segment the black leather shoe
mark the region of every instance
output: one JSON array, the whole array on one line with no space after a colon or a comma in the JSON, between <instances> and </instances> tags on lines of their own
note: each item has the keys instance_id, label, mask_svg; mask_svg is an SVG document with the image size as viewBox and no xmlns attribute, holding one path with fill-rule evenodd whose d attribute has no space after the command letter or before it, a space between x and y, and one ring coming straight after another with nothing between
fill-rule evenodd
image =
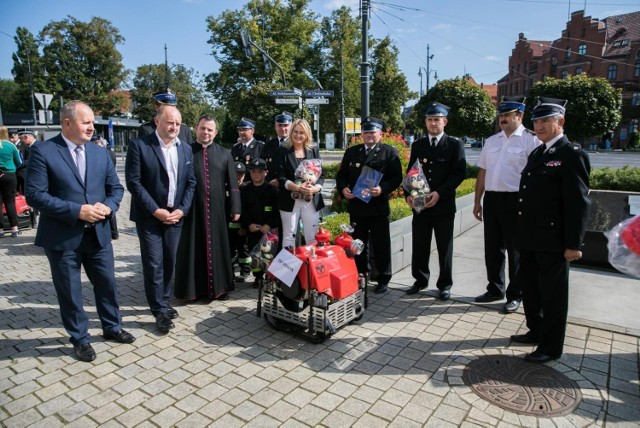
<instances>
[{"instance_id":1,"label":"black leather shoe","mask_svg":"<svg viewBox=\"0 0 640 428\"><path fill-rule=\"evenodd\" d=\"M420 291L426 288L427 288L427 284L420 284L416 282L415 282L412 287L408 290L405 293L411 295L416 294Z\"/></svg>"},{"instance_id":2,"label":"black leather shoe","mask_svg":"<svg viewBox=\"0 0 640 428\"><path fill-rule=\"evenodd\" d=\"M529 332L525 334L513 335L510 336L510 339L515 342L525 344L536 344L539 342L538 338Z\"/></svg>"},{"instance_id":3,"label":"black leather shoe","mask_svg":"<svg viewBox=\"0 0 640 428\"><path fill-rule=\"evenodd\" d=\"M169 319L175 319L179 317L178 311L172 307L170 306L169 306L167 311L167 315Z\"/></svg>"},{"instance_id":4,"label":"black leather shoe","mask_svg":"<svg viewBox=\"0 0 640 428\"><path fill-rule=\"evenodd\" d=\"M75 354L78 360L85 362L90 362L96 359L96 354L94 350L91 345L89 343L81 345L74 345Z\"/></svg>"},{"instance_id":5,"label":"black leather shoe","mask_svg":"<svg viewBox=\"0 0 640 428\"><path fill-rule=\"evenodd\" d=\"M546 354L538 350L535 351L529 354L525 355L524 359L527 361L535 363L545 363L556 359L559 357L554 357Z\"/></svg>"},{"instance_id":6,"label":"black leather shoe","mask_svg":"<svg viewBox=\"0 0 640 428\"><path fill-rule=\"evenodd\" d=\"M500 294L496 294L488 291L483 294L475 298L475 302L480 303L487 303L501 300L505 297Z\"/></svg>"},{"instance_id":7,"label":"black leather shoe","mask_svg":"<svg viewBox=\"0 0 640 428\"><path fill-rule=\"evenodd\" d=\"M520 306L521 302L521 300L517 299L509 301L503 306L503 311L508 314L508 313L512 313L517 311Z\"/></svg>"},{"instance_id":8,"label":"black leather shoe","mask_svg":"<svg viewBox=\"0 0 640 428\"><path fill-rule=\"evenodd\" d=\"M446 301L450 299L450 295L451 295L449 290L441 290L439 293L439 299L443 301Z\"/></svg>"},{"instance_id":9,"label":"black leather shoe","mask_svg":"<svg viewBox=\"0 0 640 428\"><path fill-rule=\"evenodd\" d=\"M375 288L374 291L375 294L381 294L387 292L388 288L388 284L384 283L378 283Z\"/></svg>"},{"instance_id":10,"label":"black leather shoe","mask_svg":"<svg viewBox=\"0 0 640 428\"><path fill-rule=\"evenodd\" d=\"M132 334L128 332L123 329L119 330L121 331L115 332L103 333L103 337L107 340L114 340L120 343L130 344L134 342L135 338Z\"/></svg>"},{"instance_id":11,"label":"black leather shoe","mask_svg":"<svg viewBox=\"0 0 640 428\"><path fill-rule=\"evenodd\" d=\"M174 323L171 320L166 314L162 313L156 315L156 324L158 328L161 332L166 333L168 332L175 327Z\"/></svg>"}]
</instances>

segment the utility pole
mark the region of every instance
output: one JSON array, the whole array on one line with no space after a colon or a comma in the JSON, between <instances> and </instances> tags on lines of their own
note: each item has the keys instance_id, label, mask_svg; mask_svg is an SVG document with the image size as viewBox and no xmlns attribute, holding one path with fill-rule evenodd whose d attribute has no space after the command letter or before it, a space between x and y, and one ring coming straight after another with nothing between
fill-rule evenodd
<instances>
[{"instance_id":1,"label":"utility pole","mask_svg":"<svg viewBox=\"0 0 640 428\"><path fill-rule=\"evenodd\" d=\"M422 77L422 67L419 67L419 71L418 74L420 78L420 89L419 93L421 98L424 94L423 90Z\"/></svg>"},{"instance_id":2,"label":"utility pole","mask_svg":"<svg viewBox=\"0 0 640 428\"><path fill-rule=\"evenodd\" d=\"M33 125L36 126L37 124L37 117L35 105L35 99L33 82L31 65L30 62L30 51L26 45L25 45L27 52L28 76L29 74L29 83L31 99L32 109Z\"/></svg>"},{"instance_id":3,"label":"utility pole","mask_svg":"<svg viewBox=\"0 0 640 428\"><path fill-rule=\"evenodd\" d=\"M369 16L370 0L362 0L362 9L361 13L362 23L362 52L361 75L361 116L363 121L369 114L369 72L368 51L368 30Z\"/></svg>"},{"instance_id":4,"label":"utility pole","mask_svg":"<svg viewBox=\"0 0 640 428\"><path fill-rule=\"evenodd\" d=\"M169 70L167 56L167 47L165 43L164 47L165 55L165 90L169 90Z\"/></svg>"},{"instance_id":5,"label":"utility pole","mask_svg":"<svg viewBox=\"0 0 640 428\"><path fill-rule=\"evenodd\" d=\"M430 68L430 59L432 59L434 55L433 54L429 55L430 47L428 43L427 48L427 59L426 78L426 92L428 93L430 86L429 82L431 69Z\"/></svg>"},{"instance_id":6,"label":"utility pole","mask_svg":"<svg viewBox=\"0 0 640 428\"><path fill-rule=\"evenodd\" d=\"M346 141L345 104L344 78L343 50L343 43L344 34L341 34L340 43L340 68L341 90L341 143L342 147L340 148L346 149Z\"/></svg>"}]
</instances>

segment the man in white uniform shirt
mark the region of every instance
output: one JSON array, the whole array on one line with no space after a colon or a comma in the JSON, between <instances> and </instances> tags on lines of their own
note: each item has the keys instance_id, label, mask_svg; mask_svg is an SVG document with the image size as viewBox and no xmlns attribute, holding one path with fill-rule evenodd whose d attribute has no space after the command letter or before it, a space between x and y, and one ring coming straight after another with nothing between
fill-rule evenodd
<instances>
[{"instance_id":1,"label":"man in white uniform shirt","mask_svg":"<svg viewBox=\"0 0 640 428\"><path fill-rule=\"evenodd\" d=\"M519 262L519 253L514 247L514 238L517 213L517 198L521 173L527 162L528 156L540 143L533 132L525 128L522 124L525 107L525 97L503 97L498 109L498 120L501 131L488 138L481 152L478 164L480 168L476 183L474 215L478 220L484 222L485 262L488 282L486 292L475 299L476 302L484 303L502 300L506 297L507 301L503 308L505 313L515 312L519 308L522 298L522 288L516 278ZM509 285L505 285L505 251L508 257Z\"/></svg>"}]
</instances>

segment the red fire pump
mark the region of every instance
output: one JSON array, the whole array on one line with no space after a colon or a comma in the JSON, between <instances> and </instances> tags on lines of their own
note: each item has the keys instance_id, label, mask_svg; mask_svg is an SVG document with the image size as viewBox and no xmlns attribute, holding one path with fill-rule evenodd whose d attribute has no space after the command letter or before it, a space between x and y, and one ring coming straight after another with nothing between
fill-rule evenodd
<instances>
[{"instance_id":1,"label":"red fire pump","mask_svg":"<svg viewBox=\"0 0 640 428\"><path fill-rule=\"evenodd\" d=\"M262 312L267 323L278 330L287 331L317 343L322 342L339 328L362 317L366 304L366 284L363 276L358 274L354 259L363 249L362 241L353 239L350 235L354 229L347 225L341 225L344 232L335 239L335 245L330 244L331 235L329 231L321 227L315 237L317 243L296 247L293 253L303 264L290 288L269 274L259 292L257 314L260 318Z\"/></svg>"}]
</instances>

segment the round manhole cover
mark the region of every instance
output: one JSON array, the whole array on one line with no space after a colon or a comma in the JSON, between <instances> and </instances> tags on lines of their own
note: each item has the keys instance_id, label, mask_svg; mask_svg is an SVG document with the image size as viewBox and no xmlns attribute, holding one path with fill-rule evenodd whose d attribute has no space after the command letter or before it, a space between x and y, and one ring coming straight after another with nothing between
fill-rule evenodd
<instances>
[{"instance_id":1,"label":"round manhole cover","mask_svg":"<svg viewBox=\"0 0 640 428\"><path fill-rule=\"evenodd\" d=\"M476 394L488 401L504 409L517 413L545 417L563 416L572 412L580 403L582 395L577 384L566 376L547 366L540 364L530 363L518 357L496 355L481 357L469 363L464 370L464 381Z\"/></svg>"}]
</instances>

